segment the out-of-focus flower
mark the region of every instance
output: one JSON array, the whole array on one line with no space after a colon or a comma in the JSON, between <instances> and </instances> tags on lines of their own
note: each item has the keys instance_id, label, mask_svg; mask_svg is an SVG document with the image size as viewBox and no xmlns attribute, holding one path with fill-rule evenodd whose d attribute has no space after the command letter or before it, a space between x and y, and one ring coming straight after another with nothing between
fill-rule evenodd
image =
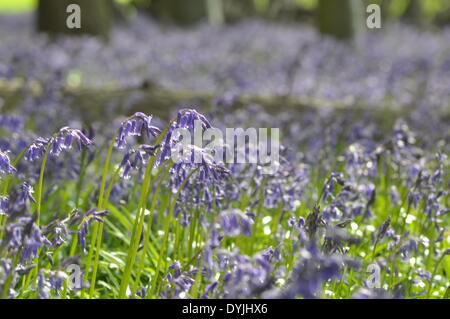
<instances>
[{"instance_id":1,"label":"out-of-focus flower","mask_svg":"<svg viewBox=\"0 0 450 319\"><path fill-rule=\"evenodd\" d=\"M17 170L11 165L10 160L8 156L5 152L0 151L0 173L7 174L13 173Z\"/></svg>"}]
</instances>

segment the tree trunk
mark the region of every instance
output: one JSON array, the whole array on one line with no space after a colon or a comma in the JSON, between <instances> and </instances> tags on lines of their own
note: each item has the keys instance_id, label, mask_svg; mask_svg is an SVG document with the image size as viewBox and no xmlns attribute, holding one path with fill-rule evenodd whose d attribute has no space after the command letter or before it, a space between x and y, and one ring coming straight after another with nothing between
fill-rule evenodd
<instances>
[{"instance_id":1,"label":"tree trunk","mask_svg":"<svg viewBox=\"0 0 450 319\"><path fill-rule=\"evenodd\" d=\"M153 17L161 22L165 23L181 25L189 25L197 23L207 18L207 11L206 0L152 0L149 7L150 12Z\"/></svg>"},{"instance_id":2,"label":"tree trunk","mask_svg":"<svg viewBox=\"0 0 450 319\"><path fill-rule=\"evenodd\" d=\"M423 26L424 25L423 14L422 6L420 2L422 0L410 0L408 5L405 11L403 18L406 22L421 26Z\"/></svg>"},{"instance_id":3,"label":"tree trunk","mask_svg":"<svg viewBox=\"0 0 450 319\"><path fill-rule=\"evenodd\" d=\"M361 29L365 26L357 24L365 23L361 20L362 14L362 7L361 0L319 0L317 19L318 26L321 33L333 36L339 39L350 39L356 36L358 29Z\"/></svg>"},{"instance_id":4,"label":"tree trunk","mask_svg":"<svg viewBox=\"0 0 450 319\"><path fill-rule=\"evenodd\" d=\"M222 0L206 0L207 5L208 17L209 23L213 25L221 25L223 24L225 20L224 11Z\"/></svg>"},{"instance_id":5,"label":"tree trunk","mask_svg":"<svg viewBox=\"0 0 450 319\"><path fill-rule=\"evenodd\" d=\"M90 34L107 38L110 30L112 17L111 11L112 5L111 0L39 0L37 14L37 29L42 32L45 32L53 35L60 34ZM66 10L70 4L79 4L81 11L81 28L75 28L71 29L67 26L66 22L71 13L67 13Z\"/></svg>"}]
</instances>

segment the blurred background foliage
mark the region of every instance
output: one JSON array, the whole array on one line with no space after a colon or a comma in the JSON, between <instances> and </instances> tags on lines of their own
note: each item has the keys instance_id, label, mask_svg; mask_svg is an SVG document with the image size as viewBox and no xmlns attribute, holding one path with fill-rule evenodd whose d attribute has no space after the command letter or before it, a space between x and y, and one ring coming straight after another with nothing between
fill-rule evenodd
<instances>
[{"instance_id":1,"label":"blurred background foliage","mask_svg":"<svg viewBox=\"0 0 450 319\"><path fill-rule=\"evenodd\" d=\"M147 13L162 24L185 26L207 21L212 24L217 25L228 23L235 23L247 18L259 18L288 23L317 23L320 30L341 38L348 38L355 34L355 19L365 19L365 6L372 3L381 4L384 21L395 21L400 20L424 27L430 27L439 26L450 23L450 0L444 0L286 0L136 0L0 0L0 12L20 12L37 10L38 14L37 25L39 30L49 32L66 31L62 20L55 18L66 3L79 3L83 7L90 7L83 16L86 27L82 32L94 34L107 35L112 21L121 21L129 19L139 13Z\"/></svg>"}]
</instances>

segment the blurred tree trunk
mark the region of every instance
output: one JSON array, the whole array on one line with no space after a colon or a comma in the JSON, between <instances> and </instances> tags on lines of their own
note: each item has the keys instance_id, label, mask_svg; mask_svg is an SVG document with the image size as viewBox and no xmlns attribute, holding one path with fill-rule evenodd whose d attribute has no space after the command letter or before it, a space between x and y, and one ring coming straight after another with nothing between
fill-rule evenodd
<instances>
[{"instance_id":1,"label":"blurred tree trunk","mask_svg":"<svg viewBox=\"0 0 450 319\"><path fill-rule=\"evenodd\" d=\"M207 0L208 17L210 24L215 25L221 25L223 24L225 20L223 4L222 0Z\"/></svg>"},{"instance_id":2,"label":"blurred tree trunk","mask_svg":"<svg viewBox=\"0 0 450 319\"><path fill-rule=\"evenodd\" d=\"M439 26L445 26L450 24L450 5L448 8L439 12L435 18L435 23Z\"/></svg>"},{"instance_id":3,"label":"blurred tree trunk","mask_svg":"<svg viewBox=\"0 0 450 319\"><path fill-rule=\"evenodd\" d=\"M37 29L42 32L46 32L52 34L88 34L101 36L107 38L110 30L112 17L112 0L39 0L37 14ZM66 24L67 18L72 14L65 11L70 4L78 4L81 9L81 29L69 29Z\"/></svg>"},{"instance_id":4,"label":"blurred tree trunk","mask_svg":"<svg viewBox=\"0 0 450 319\"><path fill-rule=\"evenodd\" d=\"M254 17L257 12L254 5L254 1L250 0L225 0L223 4L224 6L225 18L227 23L235 23L242 20L244 18Z\"/></svg>"},{"instance_id":5,"label":"blurred tree trunk","mask_svg":"<svg viewBox=\"0 0 450 319\"><path fill-rule=\"evenodd\" d=\"M161 22L166 23L182 25L187 25L194 24L202 20L207 18L207 9L206 0L151 0L149 11L153 17Z\"/></svg>"},{"instance_id":6,"label":"blurred tree trunk","mask_svg":"<svg viewBox=\"0 0 450 319\"><path fill-rule=\"evenodd\" d=\"M406 22L418 25L423 25L424 23L424 18L422 5L420 2L423 0L410 0L408 5L405 11L403 18Z\"/></svg>"},{"instance_id":7,"label":"blurred tree trunk","mask_svg":"<svg viewBox=\"0 0 450 319\"><path fill-rule=\"evenodd\" d=\"M317 23L321 33L333 36L340 39L350 39L356 36L358 29L362 29L365 25L357 26L361 23L364 23L361 18L363 13L361 0L319 0L317 18Z\"/></svg>"}]
</instances>

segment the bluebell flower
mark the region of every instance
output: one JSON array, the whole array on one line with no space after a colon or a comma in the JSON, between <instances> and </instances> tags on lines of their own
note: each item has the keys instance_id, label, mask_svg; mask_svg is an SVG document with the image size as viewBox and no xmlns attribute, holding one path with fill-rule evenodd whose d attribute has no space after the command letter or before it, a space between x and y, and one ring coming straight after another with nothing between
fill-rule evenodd
<instances>
[{"instance_id":1,"label":"bluebell flower","mask_svg":"<svg viewBox=\"0 0 450 319\"><path fill-rule=\"evenodd\" d=\"M6 196L0 196L0 216L6 214L9 204L8 197Z\"/></svg>"},{"instance_id":2,"label":"bluebell flower","mask_svg":"<svg viewBox=\"0 0 450 319\"><path fill-rule=\"evenodd\" d=\"M50 141L47 139L42 138L38 137L28 148L28 149L25 154L25 158L29 161L34 161L38 160L44 156L46 149L47 146Z\"/></svg>"},{"instance_id":3,"label":"bluebell flower","mask_svg":"<svg viewBox=\"0 0 450 319\"><path fill-rule=\"evenodd\" d=\"M145 299L147 292L147 288L145 287L141 287L136 291L136 295L142 299Z\"/></svg>"},{"instance_id":4,"label":"bluebell flower","mask_svg":"<svg viewBox=\"0 0 450 319\"><path fill-rule=\"evenodd\" d=\"M390 193L389 191L390 198L392 202L393 205L396 206L400 204L400 196L396 186L394 185L393 184L390 188Z\"/></svg>"},{"instance_id":5,"label":"bluebell flower","mask_svg":"<svg viewBox=\"0 0 450 319\"><path fill-rule=\"evenodd\" d=\"M179 111L177 115L176 120L172 121L163 141L161 154L160 157L160 164L167 160L171 157L172 148L175 146L178 141L174 138L173 134L176 129L188 129L191 134L194 132L194 126L196 121L199 121L201 124L202 130L212 127L206 117L193 109L184 109Z\"/></svg>"},{"instance_id":6,"label":"bluebell flower","mask_svg":"<svg viewBox=\"0 0 450 319\"><path fill-rule=\"evenodd\" d=\"M242 234L245 236L251 236L251 226L253 222L248 216L238 209L228 209L230 210L223 211L220 215L220 224L226 236L233 237Z\"/></svg>"},{"instance_id":7,"label":"bluebell flower","mask_svg":"<svg viewBox=\"0 0 450 319\"><path fill-rule=\"evenodd\" d=\"M34 190L32 186L26 182L25 182L21 184L19 188L19 194L18 199L19 203L25 204L28 201L35 203L36 201L33 196Z\"/></svg>"},{"instance_id":8,"label":"bluebell flower","mask_svg":"<svg viewBox=\"0 0 450 319\"><path fill-rule=\"evenodd\" d=\"M287 222L289 227L294 227L296 224L296 219L295 217L291 217L287 220L289 221Z\"/></svg>"},{"instance_id":9,"label":"bluebell flower","mask_svg":"<svg viewBox=\"0 0 450 319\"><path fill-rule=\"evenodd\" d=\"M59 156L63 149L71 149L73 142L76 142L78 149L81 150L82 146L87 146L92 144L92 141L83 134L80 130L67 127L63 127L55 134L51 137L46 139L40 137L35 140L28 148L25 154L25 158L29 161L34 161L38 160L43 157L45 153L47 148L50 145L49 153L54 156Z\"/></svg>"},{"instance_id":10,"label":"bluebell flower","mask_svg":"<svg viewBox=\"0 0 450 319\"><path fill-rule=\"evenodd\" d=\"M174 263L169 266L169 270L173 270L174 271L173 275L176 277L179 277L181 274L181 262L179 261L175 261L175 263Z\"/></svg>"},{"instance_id":11,"label":"bluebell flower","mask_svg":"<svg viewBox=\"0 0 450 319\"><path fill-rule=\"evenodd\" d=\"M19 132L22 130L23 126L23 119L19 117L15 116L5 115L0 115L0 127L5 128L9 131L12 132Z\"/></svg>"},{"instance_id":12,"label":"bluebell flower","mask_svg":"<svg viewBox=\"0 0 450 319\"><path fill-rule=\"evenodd\" d=\"M50 154L57 156L60 154L63 149L71 149L73 142L76 142L78 149L81 150L82 146L87 146L93 143L89 138L85 136L83 132L77 129L73 129L68 127L62 127L56 135L51 138L50 143L52 143L52 146L50 150Z\"/></svg>"},{"instance_id":13,"label":"bluebell flower","mask_svg":"<svg viewBox=\"0 0 450 319\"><path fill-rule=\"evenodd\" d=\"M7 276L8 276L11 269L11 267L10 263L7 259L3 258L1 260L1 265L3 269L3 271L6 277Z\"/></svg>"},{"instance_id":14,"label":"bluebell flower","mask_svg":"<svg viewBox=\"0 0 450 319\"><path fill-rule=\"evenodd\" d=\"M205 290L202 297L203 299L207 299L209 295L210 294L214 293L214 291L218 285L218 282L216 281L212 283L205 286Z\"/></svg>"},{"instance_id":15,"label":"bluebell flower","mask_svg":"<svg viewBox=\"0 0 450 319\"><path fill-rule=\"evenodd\" d=\"M93 220L103 223L103 219L107 216L108 210L98 211L96 209L92 209L85 213L86 214L82 222L79 227L78 234L78 241L80 244L84 253L86 253L86 235L88 234L89 226L90 222Z\"/></svg>"},{"instance_id":16,"label":"bluebell flower","mask_svg":"<svg viewBox=\"0 0 450 319\"><path fill-rule=\"evenodd\" d=\"M169 186L175 194L183 184L184 188L179 195L177 206L185 202L193 201L196 206L204 205L207 211L211 211L213 206L219 207L224 197L224 188L226 183L230 177L230 172L224 165L216 162L210 152L200 146L194 145L184 145L182 157L173 164L169 171L170 175ZM161 152L158 160L157 165L160 166L171 158L172 152L178 142L177 137L173 135L176 129L186 129L192 133L196 125L200 125L201 129L205 130L212 127L208 120L201 114L194 110L190 109L186 109L178 112L177 118L172 121L168 130L161 144ZM190 176L189 180L186 179Z\"/></svg>"},{"instance_id":17,"label":"bluebell flower","mask_svg":"<svg viewBox=\"0 0 450 319\"><path fill-rule=\"evenodd\" d=\"M15 172L16 170L11 164L8 155L0 150L0 173L7 174L9 174Z\"/></svg>"},{"instance_id":18,"label":"bluebell flower","mask_svg":"<svg viewBox=\"0 0 450 319\"><path fill-rule=\"evenodd\" d=\"M40 228L35 224L36 214L32 217L20 217L12 223L7 224L5 234L5 241L11 250L17 254L21 250L20 259L21 263L24 264L30 262L34 258L36 258L39 249L48 243L42 234Z\"/></svg>"},{"instance_id":19,"label":"bluebell flower","mask_svg":"<svg viewBox=\"0 0 450 319\"><path fill-rule=\"evenodd\" d=\"M38 284L39 298L42 299L48 299L49 297L49 290L48 285L46 281L45 275L44 275L43 271L40 271L38 274Z\"/></svg>"},{"instance_id":20,"label":"bluebell flower","mask_svg":"<svg viewBox=\"0 0 450 319\"><path fill-rule=\"evenodd\" d=\"M325 202L328 198L334 199L335 184L337 183L343 186L345 182L344 177L342 173L338 173L332 172L334 173L331 173L329 178L325 184L322 191L322 198Z\"/></svg>"},{"instance_id":21,"label":"bluebell flower","mask_svg":"<svg viewBox=\"0 0 450 319\"><path fill-rule=\"evenodd\" d=\"M319 298L319 293L321 292L322 284L331 279L335 279L339 277L342 271L343 266L346 265L353 268L359 265L352 260L335 255L328 256L320 252L314 240L309 242L307 246L301 249L297 264L290 275L289 282L280 292L278 297L285 298L293 298L300 296L308 299Z\"/></svg>"},{"instance_id":22,"label":"bluebell flower","mask_svg":"<svg viewBox=\"0 0 450 319\"><path fill-rule=\"evenodd\" d=\"M49 283L51 288L55 290L56 294L58 294L58 293L62 287L64 282L67 278L67 276L64 272L58 271L53 271L49 272Z\"/></svg>"},{"instance_id":23,"label":"bluebell flower","mask_svg":"<svg viewBox=\"0 0 450 319\"><path fill-rule=\"evenodd\" d=\"M390 216L388 219L381 224L377 230L376 235L376 241L379 241L383 239L388 233L391 221L391 220Z\"/></svg>"},{"instance_id":24,"label":"bluebell flower","mask_svg":"<svg viewBox=\"0 0 450 319\"><path fill-rule=\"evenodd\" d=\"M131 174L132 170L136 170L140 169L143 165L143 164L147 163L148 158L147 154L143 153L139 150L129 149L125 154L119 166L120 166L121 170L121 174L122 178L127 179L131 178Z\"/></svg>"},{"instance_id":25,"label":"bluebell flower","mask_svg":"<svg viewBox=\"0 0 450 319\"><path fill-rule=\"evenodd\" d=\"M273 283L270 276L273 267L269 261L271 252L270 249L261 253L257 253L253 258L234 252L227 252L227 267L228 271L225 274L222 281L224 298L245 298L261 296L267 291L273 288Z\"/></svg>"},{"instance_id":26,"label":"bluebell flower","mask_svg":"<svg viewBox=\"0 0 450 319\"><path fill-rule=\"evenodd\" d=\"M139 112L137 112L121 124L118 134L116 138L116 147L120 148L124 148L126 145L126 137L133 136L141 136L142 132L146 134L147 138L153 137L157 137L161 132L161 130L155 126L151 126L152 116Z\"/></svg>"},{"instance_id":27,"label":"bluebell flower","mask_svg":"<svg viewBox=\"0 0 450 319\"><path fill-rule=\"evenodd\" d=\"M175 263L169 266L169 271L166 276L168 282L170 287L167 288L165 294L167 298L180 298L180 293L184 292L185 293L189 291L194 281L193 277L195 276L196 271L190 272L189 271L183 272L182 267L180 262L176 261Z\"/></svg>"},{"instance_id":28,"label":"bluebell flower","mask_svg":"<svg viewBox=\"0 0 450 319\"><path fill-rule=\"evenodd\" d=\"M120 149L127 148L120 165L122 178L127 179L131 177L131 172L134 170L138 170L144 166L150 157L155 155L159 145L154 145L143 144L136 148L129 143L128 143L126 138L130 136L140 136L144 133L147 138L156 137L161 134L161 130L155 126L151 125L152 117L141 112L137 112L132 116L123 122L122 122L115 140L115 146Z\"/></svg>"}]
</instances>

